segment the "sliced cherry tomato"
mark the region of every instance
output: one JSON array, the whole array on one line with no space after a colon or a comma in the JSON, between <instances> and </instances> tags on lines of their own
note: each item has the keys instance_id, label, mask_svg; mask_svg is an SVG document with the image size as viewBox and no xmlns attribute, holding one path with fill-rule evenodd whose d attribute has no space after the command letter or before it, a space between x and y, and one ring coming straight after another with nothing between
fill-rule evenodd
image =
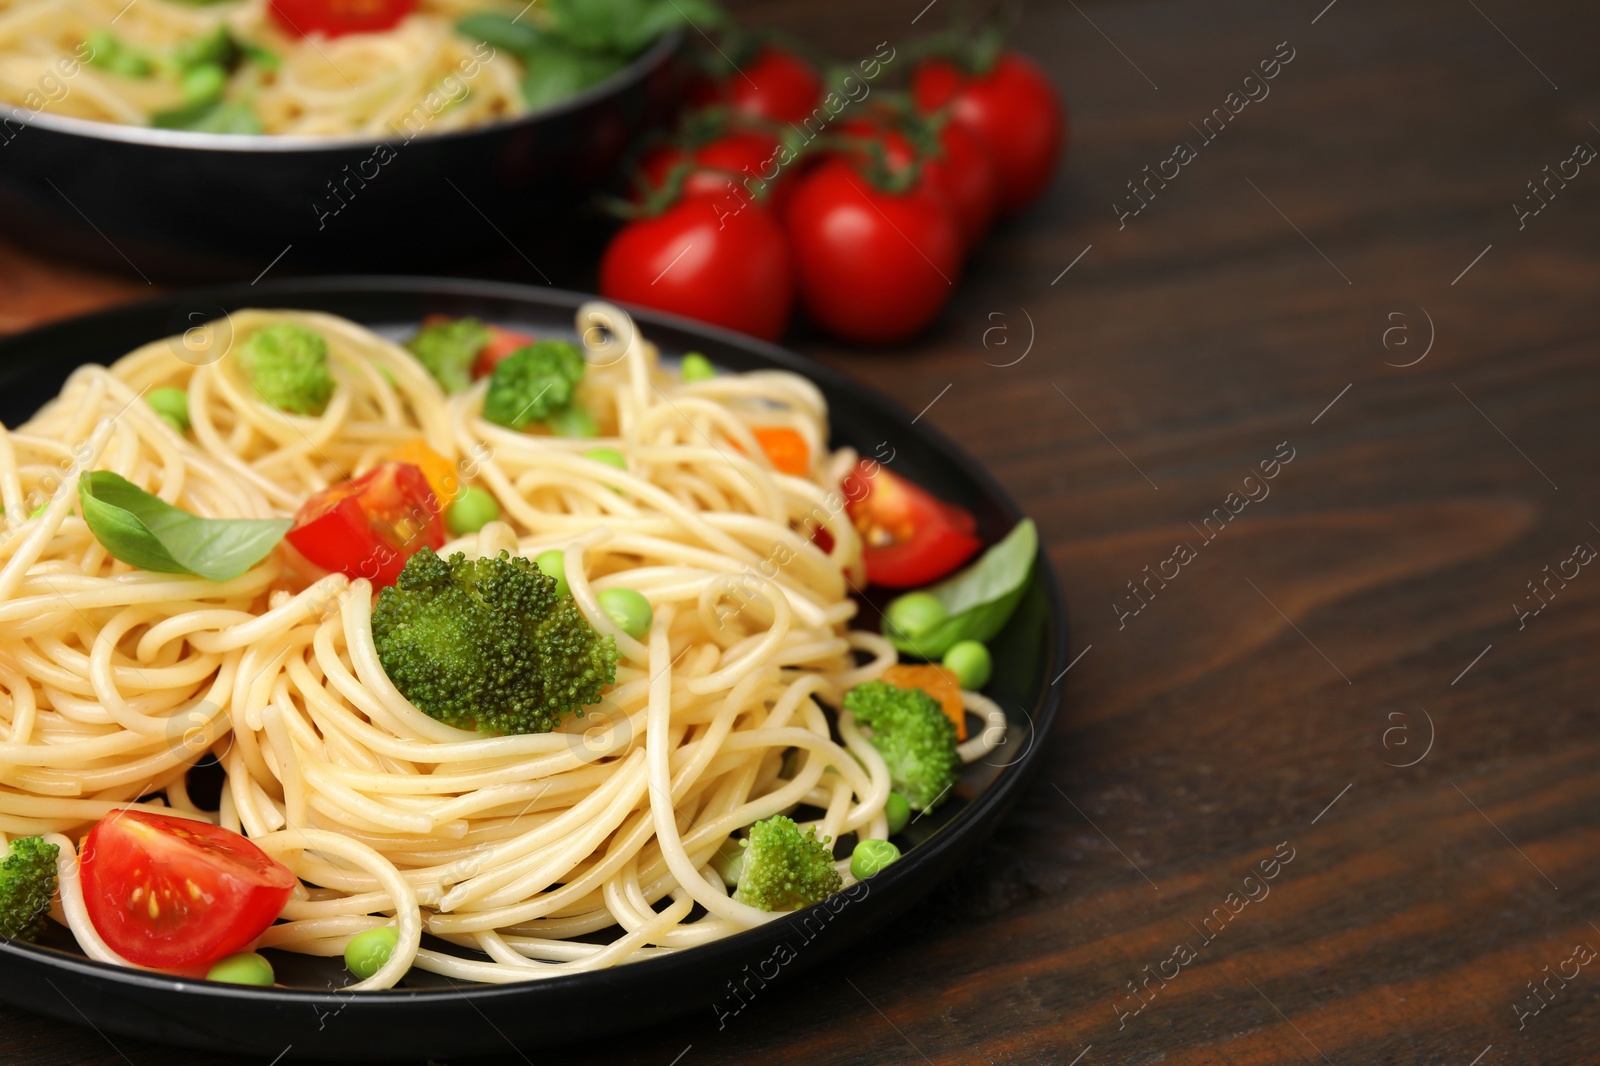
<instances>
[{"instance_id":1,"label":"sliced cherry tomato","mask_svg":"<svg viewBox=\"0 0 1600 1066\"><path fill-rule=\"evenodd\" d=\"M951 120L968 128L986 145L999 176L1000 204L1003 213L1016 212L1038 197L1050 180L1067 134L1066 112L1053 86L1037 66L1016 52L1007 51L987 73L972 75L944 58L926 59L913 74L913 95L919 109L930 114L949 107Z\"/></svg>"},{"instance_id":2,"label":"sliced cherry tomato","mask_svg":"<svg viewBox=\"0 0 1600 1066\"><path fill-rule=\"evenodd\" d=\"M446 504L454 500L462 486L454 464L432 448L423 438L417 437L409 440L387 454L386 460L416 466L423 474L437 499Z\"/></svg>"},{"instance_id":3,"label":"sliced cherry tomato","mask_svg":"<svg viewBox=\"0 0 1600 1066\"><path fill-rule=\"evenodd\" d=\"M748 115L781 123L804 121L822 101L823 89L821 80L810 64L790 51L774 46L765 46L739 71L724 81L723 87L728 103L736 110Z\"/></svg>"},{"instance_id":4,"label":"sliced cherry tomato","mask_svg":"<svg viewBox=\"0 0 1600 1066\"><path fill-rule=\"evenodd\" d=\"M938 664L896 664L885 670L881 680L898 687L921 689L940 703L941 708L956 727L958 740L967 740L966 714L959 681L952 672Z\"/></svg>"},{"instance_id":5,"label":"sliced cherry tomato","mask_svg":"<svg viewBox=\"0 0 1600 1066\"><path fill-rule=\"evenodd\" d=\"M488 377L498 363L513 352L534 343L537 339L532 335L504 328L490 323L483 323L491 338L479 351L471 371L474 378ZM424 327L449 323L456 317L436 312L423 317L420 324Z\"/></svg>"},{"instance_id":6,"label":"sliced cherry tomato","mask_svg":"<svg viewBox=\"0 0 1600 1066\"><path fill-rule=\"evenodd\" d=\"M377 588L393 584L410 555L425 545L437 550L445 541L440 515L442 505L421 469L411 463L384 462L358 479L332 486L303 504L286 539L308 560L326 569L341 572L352 578L365 577Z\"/></svg>"},{"instance_id":7,"label":"sliced cherry tomato","mask_svg":"<svg viewBox=\"0 0 1600 1066\"><path fill-rule=\"evenodd\" d=\"M831 159L802 179L789 201L786 214L787 229L793 246L802 302L811 319L842 339L867 344L890 344L906 340L927 326L948 301L960 272L963 242L948 201L927 182L926 175L902 193L878 189L855 165L844 159Z\"/></svg>"},{"instance_id":8,"label":"sliced cherry tomato","mask_svg":"<svg viewBox=\"0 0 1600 1066\"><path fill-rule=\"evenodd\" d=\"M806 476L810 471L810 454L807 442L797 431L784 427L754 427L751 432L767 458L779 472L797 476Z\"/></svg>"},{"instance_id":9,"label":"sliced cherry tomato","mask_svg":"<svg viewBox=\"0 0 1600 1066\"><path fill-rule=\"evenodd\" d=\"M981 547L973 516L965 509L940 501L915 484L892 473L871 460L862 460L844 482L847 512L862 537L864 559L869 583L895 588L913 588L928 584L953 572Z\"/></svg>"},{"instance_id":10,"label":"sliced cherry tomato","mask_svg":"<svg viewBox=\"0 0 1600 1066\"><path fill-rule=\"evenodd\" d=\"M330 37L353 33L376 32L391 29L416 8L418 0L269 0L268 6L275 19L285 30L297 36L320 34Z\"/></svg>"},{"instance_id":11,"label":"sliced cherry tomato","mask_svg":"<svg viewBox=\"0 0 1600 1066\"><path fill-rule=\"evenodd\" d=\"M171 968L211 962L243 949L277 919L296 881L294 874L241 835L208 823L131 810L114 813L91 828L81 849L80 872L85 907L93 927L114 952L136 965Z\"/></svg>"},{"instance_id":12,"label":"sliced cherry tomato","mask_svg":"<svg viewBox=\"0 0 1600 1066\"><path fill-rule=\"evenodd\" d=\"M658 216L638 219L623 226L607 247L600 268L600 291L606 298L663 310L773 340L782 333L793 305L795 284L790 250L784 232L765 208L752 204L732 213L720 200L694 197L684 199Z\"/></svg>"},{"instance_id":13,"label":"sliced cherry tomato","mask_svg":"<svg viewBox=\"0 0 1600 1066\"><path fill-rule=\"evenodd\" d=\"M536 338L529 334L507 329L491 324L486 324L491 339L480 351L472 370L474 378L489 377L498 363L514 352L535 343Z\"/></svg>"}]
</instances>

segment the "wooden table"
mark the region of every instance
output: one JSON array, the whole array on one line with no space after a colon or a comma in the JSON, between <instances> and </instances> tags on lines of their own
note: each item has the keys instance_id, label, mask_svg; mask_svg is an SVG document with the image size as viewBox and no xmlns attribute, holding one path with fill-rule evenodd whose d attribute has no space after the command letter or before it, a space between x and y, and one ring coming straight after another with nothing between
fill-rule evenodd
<instances>
[{"instance_id":1,"label":"wooden table","mask_svg":"<svg viewBox=\"0 0 1600 1066\"><path fill-rule=\"evenodd\" d=\"M1073 106L1072 154L1046 201L996 232L973 260L940 326L904 351L867 355L800 333L794 345L886 392L968 445L1036 516L1075 611L1075 663L1040 775L978 861L862 949L760 1001L719 1032L710 1012L566 1054L507 1054L505 1061L654 1064L791 1063L1571 1063L1595 1061L1600 971L1579 964L1600 941L1600 746L1595 735L1599 582L1582 564L1600 541L1595 404L1600 398L1600 168L1584 167L1538 211L1527 184L1600 139L1595 51L1600 12L1579 0L1187 4L1084 2L1029 7L1018 38L1049 70ZM12 329L147 292L138 280L86 274L9 247L0 252L0 328ZM786 0L744 12L846 55L913 39L924 0L822 5ZM202 1063L209 1057L99 1036L0 1008L0 1056L40 1063ZM1138 213L1127 182L1168 174ZM1270 83L1244 82L1261 61L1293 52ZM1212 142L1196 129L1215 107L1229 120ZM1195 153L1185 165L1162 164L1182 141Z\"/></svg>"}]
</instances>

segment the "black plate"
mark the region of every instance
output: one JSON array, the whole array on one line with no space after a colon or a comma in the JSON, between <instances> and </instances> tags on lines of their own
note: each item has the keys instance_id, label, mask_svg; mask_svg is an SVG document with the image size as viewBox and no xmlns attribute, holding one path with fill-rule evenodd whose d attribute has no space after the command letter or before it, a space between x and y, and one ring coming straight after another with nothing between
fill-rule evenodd
<instances>
[{"instance_id":1,"label":"black plate","mask_svg":"<svg viewBox=\"0 0 1600 1066\"><path fill-rule=\"evenodd\" d=\"M901 834L904 858L855 889L785 919L697 948L602 971L508 986L463 985L415 971L394 991L358 994L336 991L346 978L340 962L275 953L279 977L300 987L261 989L188 981L91 962L71 949L0 942L0 998L71 1023L91 1022L106 1032L243 1054L277 1055L292 1044L291 1056L348 1059L451 1057L562 1043L697 1011L716 1015L739 1007L729 989L790 979L898 916L971 854L1009 807L1057 711L1061 689L1050 681L1067 661L1067 612L1047 559L1041 556L1032 587L1005 631L995 641L995 678L986 692L1004 707L1011 722L1005 743L985 760L969 765L951 800ZM426 313L470 314L546 336L575 336L572 315L585 296L553 290L458 280L359 278L304 281L179 295L48 326L0 343L0 415L13 426L55 394L69 371L85 362L108 363L136 346L232 310L257 307L313 309L338 314L394 336L406 335ZM969 455L934 429L913 425L906 411L827 369L771 345L674 317L644 312L636 317L646 336L670 357L695 349L733 370L779 367L801 373L821 387L831 407L833 442L890 460L895 471L974 511L984 541L995 541L1023 516L1014 501Z\"/></svg>"},{"instance_id":2,"label":"black plate","mask_svg":"<svg viewBox=\"0 0 1600 1066\"><path fill-rule=\"evenodd\" d=\"M488 124L452 132L429 132L425 114L391 135L322 137L222 135L88 121L0 104L0 228L18 241L103 266L123 277L186 279L201 282L254 279L270 266L275 275L339 270L436 271L441 264L494 253L539 272L562 260L552 251L595 226L591 213L579 210L597 187L611 179L630 144L676 106L678 72L673 61L683 34L673 30L607 80L555 104Z\"/></svg>"}]
</instances>

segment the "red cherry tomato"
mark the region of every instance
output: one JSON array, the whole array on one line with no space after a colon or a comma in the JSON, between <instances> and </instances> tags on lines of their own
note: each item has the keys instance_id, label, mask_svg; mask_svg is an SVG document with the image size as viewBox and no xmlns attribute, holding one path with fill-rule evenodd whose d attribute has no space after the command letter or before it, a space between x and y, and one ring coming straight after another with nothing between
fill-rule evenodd
<instances>
[{"instance_id":1,"label":"red cherry tomato","mask_svg":"<svg viewBox=\"0 0 1600 1066\"><path fill-rule=\"evenodd\" d=\"M984 145L969 129L950 120L939 131L940 152L922 160L924 180L948 201L960 231L964 248L970 248L980 240L992 223L999 204L998 175ZM858 119L846 123L839 129L846 134L873 138L883 147L886 164L895 171L909 167L916 158L916 149L905 135L876 121Z\"/></svg>"},{"instance_id":2,"label":"red cherry tomato","mask_svg":"<svg viewBox=\"0 0 1600 1066\"><path fill-rule=\"evenodd\" d=\"M903 194L878 190L855 166L839 158L824 163L800 182L787 205L786 220L800 280L800 297L809 315L825 329L843 339L866 344L890 344L908 339L929 324L949 299L961 266L961 238L949 203L923 178Z\"/></svg>"},{"instance_id":3,"label":"red cherry tomato","mask_svg":"<svg viewBox=\"0 0 1600 1066\"><path fill-rule=\"evenodd\" d=\"M871 460L862 460L841 486L847 498L846 511L863 539L863 556L869 583L895 588L918 588L952 573L981 547L973 516L965 509L940 501L915 484L892 473Z\"/></svg>"},{"instance_id":4,"label":"red cherry tomato","mask_svg":"<svg viewBox=\"0 0 1600 1066\"><path fill-rule=\"evenodd\" d=\"M113 813L92 827L81 850L80 873L85 907L94 929L114 952L136 965L169 968L209 963L243 949L277 919L297 878L240 834L202 822L130 810Z\"/></svg>"},{"instance_id":5,"label":"red cherry tomato","mask_svg":"<svg viewBox=\"0 0 1600 1066\"><path fill-rule=\"evenodd\" d=\"M778 122L800 122L810 115L822 100L823 83L811 65L793 53L774 46L765 46L750 61L724 81L723 90L731 107L745 114Z\"/></svg>"},{"instance_id":6,"label":"red cherry tomato","mask_svg":"<svg viewBox=\"0 0 1600 1066\"><path fill-rule=\"evenodd\" d=\"M297 36L320 34L330 37L353 33L376 32L391 29L416 8L418 0L269 0L269 8L276 21L288 32Z\"/></svg>"},{"instance_id":7,"label":"red cherry tomato","mask_svg":"<svg viewBox=\"0 0 1600 1066\"><path fill-rule=\"evenodd\" d=\"M755 205L730 207L720 200L689 197L657 216L631 221L617 233L605 251L600 268L600 292L609 299L659 309L772 340L782 333L793 305L795 284L791 254L783 230L765 208Z\"/></svg>"},{"instance_id":8,"label":"red cherry tomato","mask_svg":"<svg viewBox=\"0 0 1600 1066\"><path fill-rule=\"evenodd\" d=\"M494 366L514 351L534 343L536 338L529 334L503 328L492 324L484 323L491 339L480 349L472 369L472 376L476 378L487 377L493 370ZM456 316L434 313L423 317L420 324L424 327L452 322Z\"/></svg>"},{"instance_id":9,"label":"red cherry tomato","mask_svg":"<svg viewBox=\"0 0 1600 1066\"><path fill-rule=\"evenodd\" d=\"M407 462L384 462L352 481L334 485L308 500L297 513L287 539L308 560L331 571L339 571L352 578L365 577L377 588L393 584L410 555L425 545L438 550L445 541L440 515L441 505L420 468Z\"/></svg>"},{"instance_id":10,"label":"red cherry tomato","mask_svg":"<svg viewBox=\"0 0 1600 1066\"><path fill-rule=\"evenodd\" d=\"M638 165L646 188L655 189L663 185L672 169L687 159L694 167L685 177L681 193L684 198L703 197L723 200L730 208L737 207L741 199L748 200L770 180L766 204L774 212L781 211L781 199L789 186L784 170L778 164L780 142L769 133L745 130L733 130L691 151L675 146L661 146L646 153Z\"/></svg>"},{"instance_id":11,"label":"red cherry tomato","mask_svg":"<svg viewBox=\"0 0 1600 1066\"><path fill-rule=\"evenodd\" d=\"M1012 214L1038 198L1052 175L1066 137L1066 112L1052 85L1037 66L1016 52L1005 52L987 74L971 75L945 59L928 59L918 66L913 77L913 95L918 108L930 114L949 106L952 120L968 128L988 148L999 178L1001 211Z\"/></svg>"},{"instance_id":12,"label":"red cherry tomato","mask_svg":"<svg viewBox=\"0 0 1600 1066\"><path fill-rule=\"evenodd\" d=\"M490 334L490 339L480 351L472 369L473 378L488 377L498 363L517 350L535 343L536 338L531 335L488 324L487 328Z\"/></svg>"}]
</instances>

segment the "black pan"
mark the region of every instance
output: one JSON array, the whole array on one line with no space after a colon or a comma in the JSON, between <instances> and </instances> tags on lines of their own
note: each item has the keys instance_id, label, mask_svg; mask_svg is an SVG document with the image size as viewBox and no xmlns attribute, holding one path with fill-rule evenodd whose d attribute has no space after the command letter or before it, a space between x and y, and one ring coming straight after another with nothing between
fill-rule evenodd
<instances>
[{"instance_id":1,"label":"black pan","mask_svg":"<svg viewBox=\"0 0 1600 1066\"><path fill-rule=\"evenodd\" d=\"M774 982L786 982L896 918L971 855L1012 804L1057 711L1062 687L1051 683L1068 661L1067 610L1047 560L1041 556L1032 586L1005 631L995 639L995 676L986 692L1006 709L1010 724L1006 740L991 756L968 767L949 801L901 834L905 857L869 880L794 916L703 946L599 972L507 986L465 985L414 970L395 991L359 994L337 991L348 979L340 961L271 952L281 986L267 989L189 981L90 962L62 934L45 946L0 941L0 999L77 1025L88 1020L104 1032L241 1054L356 1060L466 1056L579 1041L697 1011L705 1021L726 1020ZM334 278L237 287L175 296L47 326L0 343L0 417L13 426L54 394L72 369L85 362L107 363L140 344L244 307L299 308L340 314L391 336L405 336L425 314L473 315L543 336L574 336L573 313L585 297L574 293L476 281L384 278ZM997 540L1023 516L1006 491L956 444L867 389L778 347L671 316L640 312L636 321L669 358L696 349L731 370L779 367L801 373L819 385L830 405L833 443L892 460L894 470L974 512L984 541Z\"/></svg>"},{"instance_id":2,"label":"black pan","mask_svg":"<svg viewBox=\"0 0 1600 1066\"><path fill-rule=\"evenodd\" d=\"M613 77L557 104L484 126L445 134L430 132L422 118L388 138L220 135L86 121L0 103L0 229L22 243L86 261L128 277L208 281L253 279L270 268L277 273L341 270L405 270L430 273L470 256L503 255L536 278L589 214L577 210L616 170L630 145L675 107L677 72L673 60L683 36L678 30L664 36ZM58 92L72 92L72 80L57 78Z\"/></svg>"}]
</instances>

